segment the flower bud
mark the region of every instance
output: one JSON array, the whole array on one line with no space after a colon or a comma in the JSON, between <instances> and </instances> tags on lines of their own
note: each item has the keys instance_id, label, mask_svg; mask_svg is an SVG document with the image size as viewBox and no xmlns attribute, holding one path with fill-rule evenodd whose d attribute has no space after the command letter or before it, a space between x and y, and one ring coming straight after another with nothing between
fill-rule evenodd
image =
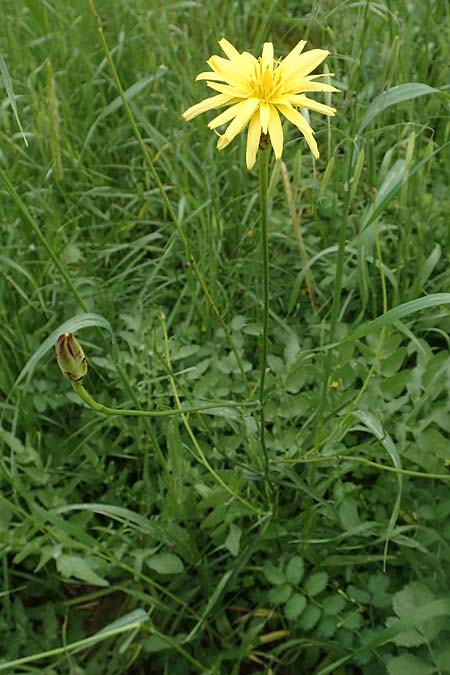
<instances>
[{"instance_id":1,"label":"flower bud","mask_svg":"<svg viewBox=\"0 0 450 675\"><path fill-rule=\"evenodd\" d=\"M70 333L64 333L58 337L55 347L57 361L63 375L67 379L73 384L82 385L83 380L87 373L87 362L82 347L76 338Z\"/></svg>"}]
</instances>

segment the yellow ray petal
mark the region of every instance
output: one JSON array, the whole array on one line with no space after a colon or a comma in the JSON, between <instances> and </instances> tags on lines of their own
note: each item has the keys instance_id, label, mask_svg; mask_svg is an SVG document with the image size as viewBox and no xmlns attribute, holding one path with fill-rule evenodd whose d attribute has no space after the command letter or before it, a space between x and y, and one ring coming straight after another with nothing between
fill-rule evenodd
<instances>
[{"instance_id":1,"label":"yellow ray petal","mask_svg":"<svg viewBox=\"0 0 450 675\"><path fill-rule=\"evenodd\" d=\"M249 98L251 92L229 85L216 82L213 82L208 80L207 85L214 90L233 98Z\"/></svg>"},{"instance_id":2,"label":"yellow ray petal","mask_svg":"<svg viewBox=\"0 0 450 675\"><path fill-rule=\"evenodd\" d=\"M305 81L298 86L293 89L292 92L305 92L303 93L312 92L328 92L330 93L335 92L339 93L340 90L331 85L325 83L315 82L307 82Z\"/></svg>"},{"instance_id":3,"label":"yellow ray petal","mask_svg":"<svg viewBox=\"0 0 450 675\"><path fill-rule=\"evenodd\" d=\"M303 49L306 44L306 41L302 40L301 39L291 51L283 60L282 62L285 68L289 67L293 60L298 56L299 56Z\"/></svg>"},{"instance_id":4,"label":"yellow ray petal","mask_svg":"<svg viewBox=\"0 0 450 675\"><path fill-rule=\"evenodd\" d=\"M273 69L274 53L273 44L269 42L265 42L263 46L261 60L262 69L263 73L268 67L271 71Z\"/></svg>"},{"instance_id":5,"label":"yellow ray petal","mask_svg":"<svg viewBox=\"0 0 450 675\"><path fill-rule=\"evenodd\" d=\"M239 112L230 124L223 135L219 139L216 147L220 150L226 147L235 137L238 134L243 130L249 121L249 120L259 105L259 99L255 98L250 98L243 102Z\"/></svg>"},{"instance_id":6,"label":"yellow ray petal","mask_svg":"<svg viewBox=\"0 0 450 675\"><path fill-rule=\"evenodd\" d=\"M270 105L267 103L262 101L259 108L260 114L260 122L263 134L267 134L270 115Z\"/></svg>"},{"instance_id":7,"label":"yellow ray petal","mask_svg":"<svg viewBox=\"0 0 450 675\"><path fill-rule=\"evenodd\" d=\"M281 121L277 109L271 105L270 108L270 116L268 128L271 143L273 147L276 159L280 159L282 154L283 148L283 131Z\"/></svg>"},{"instance_id":8,"label":"yellow ray petal","mask_svg":"<svg viewBox=\"0 0 450 675\"><path fill-rule=\"evenodd\" d=\"M229 95L220 94L206 99L192 106L185 111L182 116L184 120L188 121L192 119L198 115L206 111L225 106L230 103L234 103L235 102Z\"/></svg>"},{"instance_id":9,"label":"yellow ray petal","mask_svg":"<svg viewBox=\"0 0 450 675\"><path fill-rule=\"evenodd\" d=\"M237 115L241 107L244 103L243 101L239 101L239 102L231 106L214 118L208 124L209 129L214 129L223 124L227 123Z\"/></svg>"},{"instance_id":10,"label":"yellow ray petal","mask_svg":"<svg viewBox=\"0 0 450 675\"><path fill-rule=\"evenodd\" d=\"M326 50L314 49L300 55L287 64L282 61L280 65L285 81L286 88L290 88L293 86L291 80L295 81L306 76L318 66L328 56L330 52Z\"/></svg>"},{"instance_id":11,"label":"yellow ray petal","mask_svg":"<svg viewBox=\"0 0 450 675\"><path fill-rule=\"evenodd\" d=\"M214 72L221 76L224 81L234 85L246 88L248 86L249 72L254 67L247 64L244 60L240 60L239 64L233 63L219 56L212 56L207 62Z\"/></svg>"},{"instance_id":12,"label":"yellow ray petal","mask_svg":"<svg viewBox=\"0 0 450 675\"><path fill-rule=\"evenodd\" d=\"M248 170L252 169L255 163L260 140L261 128L259 112L257 110L252 116L250 120L247 139L246 154L246 163Z\"/></svg>"},{"instance_id":13,"label":"yellow ray petal","mask_svg":"<svg viewBox=\"0 0 450 675\"><path fill-rule=\"evenodd\" d=\"M226 56L232 61L239 58L240 54L236 48L226 39L222 38L219 42L219 44Z\"/></svg>"},{"instance_id":14,"label":"yellow ray petal","mask_svg":"<svg viewBox=\"0 0 450 675\"><path fill-rule=\"evenodd\" d=\"M297 127L304 136L313 155L317 160L319 157L319 153L317 144L314 138L314 132L303 116L295 109L287 105L280 104L276 106L280 112L292 123Z\"/></svg>"},{"instance_id":15,"label":"yellow ray petal","mask_svg":"<svg viewBox=\"0 0 450 675\"><path fill-rule=\"evenodd\" d=\"M334 116L336 112L335 108L329 106L300 95L289 95L284 97L278 102L282 103L288 103L293 106L300 107L315 111L330 116ZM272 102L276 104L277 100Z\"/></svg>"},{"instance_id":16,"label":"yellow ray petal","mask_svg":"<svg viewBox=\"0 0 450 675\"><path fill-rule=\"evenodd\" d=\"M200 73L196 76L195 81L210 80L225 82L227 81L227 80L224 75L217 73L213 71L205 71Z\"/></svg>"}]
</instances>

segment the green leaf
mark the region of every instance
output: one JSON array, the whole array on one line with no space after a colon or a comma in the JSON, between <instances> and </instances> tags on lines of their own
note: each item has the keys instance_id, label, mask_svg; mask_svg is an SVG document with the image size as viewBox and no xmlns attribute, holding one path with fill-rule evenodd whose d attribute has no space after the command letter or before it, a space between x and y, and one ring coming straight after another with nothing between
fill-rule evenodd
<instances>
[{"instance_id":1,"label":"green leaf","mask_svg":"<svg viewBox=\"0 0 450 675\"><path fill-rule=\"evenodd\" d=\"M414 83L406 83L392 87L375 98L369 106L366 112L358 130L356 135L360 135L362 132L376 116L389 107L421 96L438 93L438 90L425 84L413 82Z\"/></svg>"},{"instance_id":2,"label":"green leaf","mask_svg":"<svg viewBox=\"0 0 450 675\"><path fill-rule=\"evenodd\" d=\"M240 541L242 533L241 529L236 525L233 522L230 526L230 530L228 535L225 541L225 547L229 550L232 555L236 557L238 555L240 547Z\"/></svg>"},{"instance_id":3,"label":"green leaf","mask_svg":"<svg viewBox=\"0 0 450 675\"><path fill-rule=\"evenodd\" d=\"M309 576L306 581L304 585L304 589L309 597L313 597L321 593L326 588L328 581L328 573L320 571Z\"/></svg>"},{"instance_id":4,"label":"green leaf","mask_svg":"<svg viewBox=\"0 0 450 675\"><path fill-rule=\"evenodd\" d=\"M338 508L338 514L343 528L347 531L351 531L356 528L361 524L361 521L358 514L357 504L355 499L350 495L346 495L344 498Z\"/></svg>"},{"instance_id":5,"label":"green leaf","mask_svg":"<svg viewBox=\"0 0 450 675\"><path fill-rule=\"evenodd\" d=\"M402 304L390 310L371 321L366 323L354 332L343 339L340 344L358 340L372 332L377 331L384 326L390 325L403 317L437 306L450 304L450 293L435 293Z\"/></svg>"},{"instance_id":6,"label":"green leaf","mask_svg":"<svg viewBox=\"0 0 450 675\"><path fill-rule=\"evenodd\" d=\"M405 618L415 613L417 608L427 604L434 599L433 593L423 584L419 582L413 582L394 595L392 603L394 611L400 619ZM394 641L398 646L417 646L433 640L439 632L442 625L440 617L422 623L418 622L414 625L414 630L410 630L399 634Z\"/></svg>"},{"instance_id":7,"label":"green leaf","mask_svg":"<svg viewBox=\"0 0 450 675\"><path fill-rule=\"evenodd\" d=\"M109 586L109 582L96 574L92 567L90 559L72 555L60 554L56 560L56 566L58 571L66 578L75 578L91 585L104 587Z\"/></svg>"},{"instance_id":8,"label":"green leaf","mask_svg":"<svg viewBox=\"0 0 450 675\"><path fill-rule=\"evenodd\" d=\"M299 617L304 610L307 605L307 600L305 596L299 593L294 593L289 599L286 604L284 610L284 614L287 620L293 620Z\"/></svg>"},{"instance_id":9,"label":"green leaf","mask_svg":"<svg viewBox=\"0 0 450 675\"><path fill-rule=\"evenodd\" d=\"M393 622L386 628L381 631L374 637L366 641L359 647L355 650L351 650L351 653L329 664L316 673L316 675L330 675L335 672L341 666L361 654L373 651L388 641L393 639L403 631L434 618L440 617L444 617L447 622L450 615L450 603L448 599L440 599L427 603L420 607L416 607L415 613Z\"/></svg>"},{"instance_id":10,"label":"green leaf","mask_svg":"<svg viewBox=\"0 0 450 675\"><path fill-rule=\"evenodd\" d=\"M183 572L184 568L182 560L176 555L169 553L161 553L155 555L148 559L146 561L147 566L158 573L164 575L179 574Z\"/></svg>"},{"instance_id":11,"label":"green leaf","mask_svg":"<svg viewBox=\"0 0 450 675\"><path fill-rule=\"evenodd\" d=\"M290 597L293 590L289 584L285 584L280 586L274 587L268 591L267 596L270 602L275 605L279 605L285 603Z\"/></svg>"},{"instance_id":12,"label":"green leaf","mask_svg":"<svg viewBox=\"0 0 450 675\"><path fill-rule=\"evenodd\" d=\"M390 675L405 675L406 672L409 675L429 675L436 672L435 666L411 654L403 654L403 655L395 657L387 663L387 670Z\"/></svg>"},{"instance_id":13,"label":"green leaf","mask_svg":"<svg viewBox=\"0 0 450 675\"><path fill-rule=\"evenodd\" d=\"M301 583L304 573L304 562L301 556L295 556L289 560L286 569L286 580L291 584L295 586Z\"/></svg>"},{"instance_id":14,"label":"green leaf","mask_svg":"<svg viewBox=\"0 0 450 675\"><path fill-rule=\"evenodd\" d=\"M346 604L345 599L340 595L331 595L326 597L323 603L323 610L325 615L330 616L336 616L341 613L344 608Z\"/></svg>"},{"instance_id":15,"label":"green leaf","mask_svg":"<svg viewBox=\"0 0 450 675\"><path fill-rule=\"evenodd\" d=\"M310 630L316 625L319 620L321 616L321 609L313 605L309 605L303 613L301 617L300 623L301 627L305 630Z\"/></svg>"},{"instance_id":16,"label":"green leaf","mask_svg":"<svg viewBox=\"0 0 450 675\"><path fill-rule=\"evenodd\" d=\"M263 573L269 583L277 586L285 583L286 579L283 573L280 568L276 567L270 562L266 561L263 567Z\"/></svg>"}]
</instances>

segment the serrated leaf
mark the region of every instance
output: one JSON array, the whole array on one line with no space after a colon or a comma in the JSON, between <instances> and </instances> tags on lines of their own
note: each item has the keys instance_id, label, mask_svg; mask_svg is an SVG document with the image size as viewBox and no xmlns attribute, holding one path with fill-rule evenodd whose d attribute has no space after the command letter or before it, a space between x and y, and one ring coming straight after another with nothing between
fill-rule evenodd
<instances>
[{"instance_id":1,"label":"serrated leaf","mask_svg":"<svg viewBox=\"0 0 450 675\"><path fill-rule=\"evenodd\" d=\"M285 584L280 586L274 587L268 591L267 596L270 602L275 605L279 605L287 602L291 595L293 590L289 584Z\"/></svg>"},{"instance_id":2,"label":"serrated leaf","mask_svg":"<svg viewBox=\"0 0 450 675\"><path fill-rule=\"evenodd\" d=\"M263 573L268 582L277 586L285 583L286 579L281 569L277 567L270 562L266 561L263 567Z\"/></svg>"},{"instance_id":3,"label":"serrated leaf","mask_svg":"<svg viewBox=\"0 0 450 675\"><path fill-rule=\"evenodd\" d=\"M304 585L304 589L308 596L313 597L319 594L325 589L328 582L328 573L320 571L309 576Z\"/></svg>"},{"instance_id":4,"label":"serrated leaf","mask_svg":"<svg viewBox=\"0 0 450 675\"><path fill-rule=\"evenodd\" d=\"M297 619L307 606L307 600L305 596L299 593L294 593L289 599L286 604L284 610L284 614L287 620L292 620Z\"/></svg>"},{"instance_id":5,"label":"serrated leaf","mask_svg":"<svg viewBox=\"0 0 450 675\"><path fill-rule=\"evenodd\" d=\"M313 605L309 605L305 610L301 616L300 623L301 627L305 630L309 630L313 628L319 620L321 616L321 610L317 607Z\"/></svg>"},{"instance_id":6,"label":"serrated leaf","mask_svg":"<svg viewBox=\"0 0 450 675\"><path fill-rule=\"evenodd\" d=\"M147 566L158 573L164 575L179 574L184 571L184 566L182 560L176 555L169 553L159 553L146 560Z\"/></svg>"},{"instance_id":7,"label":"serrated leaf","mask_svg":"<svg viewBox=\"0 0 450 675\"><path fill-rule=\"evenodd\" d=\"M56 560L56 566L58 571L66 578L75 578L91 585L104 587L109 586L109 582L98 575L97 575L88 559L72 555L60 554Z\"/></svg>"},{"instance_id":8,"label":"serrated leaf","mask_svg":"<svg viewBox=\"0 0 450 675\"><path fill-rule=\"evenodd\" d=\"M293 556L289 561L286 568L286 580L291 584L295 586L300 584L304 574L304 562L302 557L298 556Z\"/></svg>"},{"instance_id":9,"label":"serrated leaf","mask_svg":"<svg viewBox=\"0 0 450 675\"><path fill-rule=\"evenodd\" d=\"M346 604L345 599L340 595L329 595L323 602L323 606L324 614L328 616L337 616L344 608Z\"/></svg>"}]
</instances>

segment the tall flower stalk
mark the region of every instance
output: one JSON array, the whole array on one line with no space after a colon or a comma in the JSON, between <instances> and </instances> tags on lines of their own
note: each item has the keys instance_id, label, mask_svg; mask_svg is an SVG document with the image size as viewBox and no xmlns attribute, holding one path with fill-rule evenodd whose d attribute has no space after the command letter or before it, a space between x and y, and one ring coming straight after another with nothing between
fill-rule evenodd
<instances>
[{"instance_id":1,"label":"tall flower stalk","mask_svg":"<svg viewBox=\"0 0 450 675\"><path fill-rule=\"evenodd\" d=\"M269 338L268 334L269 326L269 258L268 235L268 185L269 143L267 137L263 136L261 140L262 150L260 154L259 167L260 216L261 238L263 272L263 320L261 354L261 370L259 386L260 414L260 439L264 465L264 474L266 497L271 502L272 493L269 475L269 461L266 443L265 402L265 379L267 367L267 359Z\"/></svg>"},{"instance_id":2,"label":"tall flower stalk","mask_svg":"<svg viewBox=\"0 0 450 675\"><path fill-rule=\"evenodd\" d=\"M246 51L240 52L224 37L218 42L225 56L213 55L207 62L211 70L200 73L196 79L206 81L206 85L218 93L188 108L183 114L183 118L188 121L207 111L223 108L227 108L209 122L208 127L213 130L228 125L218 139L217 148L221 150L228 146L236 136L248 127L246 154L246 163L249 170L255 165L258 151L260 149L259 177L261 238L263 278L263 304L261 354L261 368L259 386L260 414L260 440L263 457L265 490L268 503L272 505L272 491L269 474L269 462L266 440L265 410L266 396L265 384L269 338L269 260L268 237L268 182L269 148L273 147L275 159L281 159L284 141L282 119L287 119L302 133L314 158L319 158L319 152L312 127L299 109L305 109L331 116L335 115L336 109L306 97L304 93L323 92L337 92L337 88L317 80L325 75L311 73L329 54L327 50L315 49L303 53L306 42L300 40L284 59L275 59L273 44L265 42L259 60Z\"/></svg>"}]
</instances>

